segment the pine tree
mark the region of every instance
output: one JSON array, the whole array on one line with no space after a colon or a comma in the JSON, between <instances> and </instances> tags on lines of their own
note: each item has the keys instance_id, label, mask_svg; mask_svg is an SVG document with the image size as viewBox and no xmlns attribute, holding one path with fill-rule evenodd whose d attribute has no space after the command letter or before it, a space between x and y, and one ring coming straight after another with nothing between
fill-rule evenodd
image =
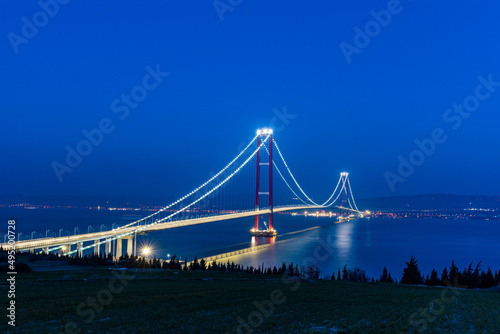
<instances>
[{"instance_id":1,"label":"pine tree","mask_svg":"<svg viewBox=\"0 0 500 334\"><path fill-rule=\"evenodd\" d=\"M454 261L452 261L452 262L449 273L449 284L452 286L458 286L459 270L454 263Z\"/></svg>"},{"instance_id":2,"label":"pine tree","mask_svg":"<svg viewBox=\"0 0 500 334\"><path fill-rule=\"evenodd\" d=\"M338 271L337 280L339 280L340 282L341 278L341 273L340 268L338 268Z\"/></svg>"},{"instance_id":3,"label":"pine tree","mask_svg":"<svg viewBox=\"0 0 500 334\"><path fill-rule=\"evenodd\" d=\"M440 280L438 278L438 274L437 270L434 269L431 271L429 285L432 286L440 285Z\"/></svg>"},{"instance_id":4,"label":"pine tree","mask_svg":"<svg viewBox=\"0 0 500 334\"><path fill-rule=\"evenodd\" d=\"M342 272L342 280L347 280L345 281L349 280L349 276L347 268L347 265L345 265Z\"/></svg>"},{"instance_id":5,"label":"pine tree","mask_svg":"<svg viewBox=\"0 0 500 334\"><path fill-rule=\"evenodd\" d=\"M484 274L484 276L481 281L481 288L485 288L485 289L493 287L495 284L495 280L492 272L490 267L489 266L487 273Z\"/></svg>"},{"instance_id":6,"label":"pine tree","mask_svg":"<svg viewBox=\"0 0 500 334\"><path fill-rule=\"evenodd\" d=\"M443 270L442 274L441 275L441 284L442 286L446 286L449 281L449 278L447 269L446 266Z\"/></svg>"},{"instance_id":7,"label":"pine tree","mask_svg":"<svg viewBox=\"0 0 500 334\"><path fill-rule=\"evenodd\" d=\"M421 284L423 280L422 277L420 270L418 268L418 264L415 258L412 256L409 262L406 262L407 267L405 269L404 267L403 275L401 281L402 284Z\"/></svg>"},{"instance_id":8,"label":"pine tree","mask_svg":"<svg viewBox=\"0 0 500 334\"><path fill-rule=\"evenodd\" d=\"M481 268L481 260L477 265L471 276L471 279L468 286L470 287L468 288L479 288L481 284L480 276L482 275L480 274Z\"/></svg>"},{"instance_id":9,"label":"pine tree","mask_svg":"<svg viewBox=\"0 0 500 334\"><path fill-rule=\"evenodd\" d=\"M205 259L202 258L200 262L199 267L202 271L204 271L208 268L206 268L206 263Z\"/></svg>"},{"instance_id":10,"label":"pine tree","mask_svg":"<svg viewBox=\"0 0 500 334\"><path fill-rule=\"evenodd\" d=\"M330 279L333 280L337 279L335 277L335 272L333 272Z\"/></svg>"},{"instance_id":11,"label":"pine tree","mask_svg":"<svg viewBox=\"0 0 500 334\"><path fill-rule=\"evenodd\" d=\"M298 265L296 265L294 269L294 274L292 275L297 276L299 276L300 275L300 271ZM317 265L315 265L316 267L317 270ZM318 275L319 277L319 272Z\"/></svg>"},{"instance_id":12,"label":"pine tree","mask_svg":"<svg viewBox=\"0 0 500 334\"><path fill-rule=\"evenodd\" d=\"M381 276L380 277L379 282L393 283L393 280L390 273L389 274L385 265L383 271L383 272Z\"/></svg>"}]
</instances>

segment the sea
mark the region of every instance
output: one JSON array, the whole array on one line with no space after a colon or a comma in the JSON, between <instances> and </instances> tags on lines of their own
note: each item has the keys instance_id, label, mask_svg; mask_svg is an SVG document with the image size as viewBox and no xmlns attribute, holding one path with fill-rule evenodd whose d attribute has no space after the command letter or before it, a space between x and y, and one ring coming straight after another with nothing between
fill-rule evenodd
<instances>
[{"instance_id":1,"label":"sea","mask_svg":"<svg viewBox=\"0 0 500 334\"><path fill-rule=\"evenodd\" d=\"M281 266L283 262L300 266L318 265L322 277L329 277L345 266L365 270L368 277L379 278L385 265L394 278L400 280L406 262L413 256L417 259L419 267L425 276L435 268L440 275L444 267L450 267L452 259L461 270L472 262L474 267L480 263L483 270L500 270L500 222L491 220L420 219L414 218L364 218L339 223L334 217L306 216L298 211L298 215L274 214L274 226L278 233L277 238L257 238L250 236L249 231L253 226L253 218L244 218L164 230L137 237L137 252L145 248L151 248L151 255L161 259L167 259L173 256L190 261L195 257L202 258L225 254L221 261L256 267L261 266L268 267ZM0 208L0 221L4 221L5 232L0 230L0 236L3 241L9 219L16 220L16 231L20 240L36 237L65 235L110 229L125 224L152 212L107 210L73 209L28 209L19 208Z\"/></svg>"}]
</instances>

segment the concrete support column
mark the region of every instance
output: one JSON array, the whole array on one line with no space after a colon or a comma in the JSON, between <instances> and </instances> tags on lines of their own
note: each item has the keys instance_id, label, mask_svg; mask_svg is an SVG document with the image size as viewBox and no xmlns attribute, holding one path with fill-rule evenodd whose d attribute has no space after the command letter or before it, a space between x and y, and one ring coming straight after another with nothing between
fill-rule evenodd
<instances>
[{"instance_id":1,"label":"concrete support column","mask_svg":"<svg viewBox=\"0 0 500 334\"><path fill-rule=\"evenodd\" d=\"M122 252L122 248L123 240L124 239L120 238L116 240L117 242L116 247L116 251L115 256L118 261L119 257L123 255Z\"/></svg>"},{"instance_id":2,"label":"concrete support column","mask_svg":"<svg viewBox=\"0 0 500 334\"><path fill-rule=\"evenodd\" d=\"M100 245L98 243L101 241L98 239L96 240L94 240L94 253L95 255L99 255L100 253Z\"/></svg>"},{"instance_id":3,"label":"concrete support column","mask_svg":"<svg viewBox=\"0 0 500 334\"><path fill-rule=\"evenodd\" d=\"M133 241L134 237L131 235L126 237L127 241L127 254L130 256L134 255L133 254Z\"/></svg>"},{"instance_id":4,"label":"concrete support column","mask_svg":"<svg viewBox=\"0 0 500 334\"><path fill-rule=\"evenodd\" d=\"M43 247L42 249L42 253L43 252L46 254L50 253L48 252L49 248L47 247Z\"/></svg>"},{"instance_id":5,"label":"concrete support column","mask_svg":"<svg viewBox=\"0 0 500 334\"><path fill-rule=\"evenodd\" d=\"M81 250L83 247L83 243L81 242L79 242L75 245L77 245L77 253L78 257L82 257L82 250Z\"/></svg>"},{"instance_id":6,"label":"concrete support column","mask_svg":"<svg viewBox=\"0 0 500 334\"><path fill-rule=\"evenodd\" d=\"M105 252L106 256L111 253L111 241L108 239L106 239L105 248Z\"/></svg>"}]
</instances>

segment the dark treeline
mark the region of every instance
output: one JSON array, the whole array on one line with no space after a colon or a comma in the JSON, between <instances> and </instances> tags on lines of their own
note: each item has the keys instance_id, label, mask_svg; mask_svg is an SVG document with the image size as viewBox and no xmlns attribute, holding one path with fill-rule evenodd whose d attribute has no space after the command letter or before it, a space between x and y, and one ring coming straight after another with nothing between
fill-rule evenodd
<instances>
[{"instance_id":1,"label":"dark treeline","mask_svg":"<svg viewBox=\"0 0 500 334\"><path fill-rule=\"evenodd\" d=\"M175 253L169 260L162 260L155 258L145 258L126 254L115 260L111 254L92 254L81 257L77 256L64 256L57 254L47 254L41 253L28 255L29 261L34 262L39 260L60 261L65 261L69 264L85 266L91 265L98 266L119 266L129 268L139 268L162 269L189 271L211 271L288 276L298 276L310 279L328 279L341 281L383 283L398 283L397 279L393 278L385 266L379 278L368 278L365 271L359 268L348 268L346 264L342 269L340 268L330 276L320 277L320 271L317 265L307 266L300 266L283 262L281 266L267 267L263 264L257 267L240 265L229 261L225 263L214 260L208 263L204 259L198 260L196 256L192 263L178 258ZM493 271L489 267L485 272L481 267L481 261L475 267L472 263L461 271L452 260L450 268L445 267L440 274L434 269L424 277L419 269L416 259L412 256L403 271L403 275L399 283L403 284L456 287L473 289L475 288L486 289L500 285L500 270ZM0 262L7 262L7 252L0 249ZM7 271L2 267L0 271Z\"/></svg>"},{"instance_id":2,"label":"dark treeline","mask_svg":"<svg viewBox=\"0 0 500 334\"><path fill-rule=\"evenodd\" d=\"M401 283L406 284L424 284L430 286L447 286L473 289L476 288L485 289L500 285L500 270L498 270L493 273L490 266L486 272L482 270L480 261L475 267L471 262L468 267L460 271L453 261L452 262L450 268L445 267L442 271L441 275L439 277L437 270L433 269L424 279L424 277L418 267L418 263L414 257L411 257L410 261L406 263L406 267L403 272Z\"/></svg>"}]
</instances>

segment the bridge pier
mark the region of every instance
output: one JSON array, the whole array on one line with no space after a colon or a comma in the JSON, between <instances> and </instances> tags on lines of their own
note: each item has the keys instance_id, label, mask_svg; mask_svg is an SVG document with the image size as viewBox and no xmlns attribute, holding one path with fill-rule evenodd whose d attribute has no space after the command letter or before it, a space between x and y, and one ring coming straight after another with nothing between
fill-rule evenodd
<instances>
[{"instance_id":1,"label":"bridge pier","mask_svg":"<svg viewBox=\"0 0 500 334\"><path fill-rule=\"evenodd\" d=\"M122 250L123 238L120 238L116 240L116 248L115 257L117 260L123 255L122 252L123 252Z\"/></svg>"},{"instance_id":2,"label":"bridge pier","mask_svg":"<svg viewBox=\"0 0 500 334\"><path fill-rule=\"evenodd\" d=\"M42 250L43 253L48 254L49 252L49 247L43 247Z\"/></svg>"},{"instance_id":3,"label":"bridge pier","mask_svg":"<svg viewBox=\"0 0 500 334\"><path fill-rule=\"evenodd\" d=\"M97 257L100 253L100 245L98 243L101 241L98 239L96 240L94 240L94 253Z\"/></svg>"},{"instance_id":4,"label":"bridge pier","mask_svg":"<svg viewBox=\"0 0 500 334\"><path fill-rule=\"evenodd\" d=\"M126 237L127 243L127 251L126 253L130 256L134 255L133 254L133 241L134 237L131 235Z\"/></svg>"},{"instance_id":5,"label":"bridge pier","mask_svg":"<svg viewBox=\"0 0 500 334\"><path fill-rule=\"evenodd\" d=\"M75 245L77 245L77 255L78 257L82 257L82 250L81 250L83 247L83 243L81 242L79 242Z\"/></svg>"},{"instance_id":6,"label":"bridge pier","mask_svg":"<svg viewBox=\"0 0 500 334\"><path fill-rule=\"evenodd\" d=\"M111 243L110 239L106 239L105 248L105 255L111 254Z\"/></svg>"}]
</instances>

